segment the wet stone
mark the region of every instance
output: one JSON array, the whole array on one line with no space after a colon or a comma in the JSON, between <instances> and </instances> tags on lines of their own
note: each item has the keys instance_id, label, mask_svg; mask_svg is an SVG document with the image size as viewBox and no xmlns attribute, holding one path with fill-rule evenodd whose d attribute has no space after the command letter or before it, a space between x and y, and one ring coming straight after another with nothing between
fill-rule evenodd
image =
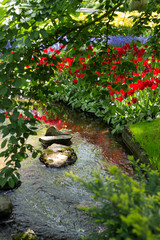
<instances>
[{"instance_id":1,"label":"wet stone","mask_svg":"<svg viewBox=\"0 0 160 240\"><path fill-rule=\"evenodd\" d=\"M22 233L18 234L13 234L12 237L13 240L38 240L37 236L36 235L33 230L29 229L28 230Z\"/></svg>"},{"instance_id":2,"label":"wet stone","mask_svg":"<svg viewBox=\"0 0 160 240\"><path fill-rule=\"evenodd\" d=\"M2 195L0 195L0 219L2 219L6 218L10 216L12 212L12 204L11 200L8 195L4 194Z\"/></svg>"},{"instance_id":3,"label":"wet stone","mask_svg":"<svg viewBox=\"0 0 160 240\"><path fill-rule=\"evenodd\" d=\"M46 148L51 145L55 143L58 144L70 145L71 141L72 135L68 133L64 133L56 128L56 126L52 126L48 128L46 132L45 136L39 138L39 140L42 144L43 147Z\"/></svg>"},{"instance_id":4,"label":"wet stone","mask_svg":"<svg viewBox=\"0 0 160 240\"><path fill-rule=\"evenodd\" d=\"M58 168L60 167L69 165L74 163L77 159L76 153L74 151L71 147L63 145L57 144L51 144L53 145L44 150L40 158L40 161L44 163L47 167L54 167Z\"/></svg>"},{"instance_id":5,"label":"wet stone","mask_svg":"<svg viewBox=\"0 0 160 240\"><path fill-rule=\"evenodd\" d=\"M65 135L72 136L68 133L65 133L57 129L56 126L52 126L48 128L46 132L45 136L54 136Z\"/></svg>"},{"instance_id":6,"label":"wet stone","mask_svg":"<svg viewBox=\"0 0 160 240\"><path fill-rule=\"evenodd\" d=\"M47 146L47 145L49 146L55 143L58 144L62 144L67 145L69 144L72 137L73 136L68 135L70 136L66 135L61 135L57 136L44 136L39 138L39 140L42 144Z\"/></svg>"}]
</instances>

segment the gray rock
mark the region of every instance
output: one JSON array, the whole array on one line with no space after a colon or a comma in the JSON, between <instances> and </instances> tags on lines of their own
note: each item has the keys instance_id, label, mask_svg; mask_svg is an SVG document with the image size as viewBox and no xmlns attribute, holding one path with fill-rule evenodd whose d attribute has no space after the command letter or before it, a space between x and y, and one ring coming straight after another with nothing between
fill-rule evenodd
<instances>
[{"instance_id":1,"label":"gray rock","mask_svg":"<svg viewBox=\"0 0 160 240\"><path fill-rule=\"evenodd\" d=\"M72 135L68 133L64 133L60 131L55 127L57 126L52 126L48 128L46 132L45 136L39 138L39 140L42 144L43 147L46 148L54 143L59 144L70 145L71 141L70 141L72 137Z\"/></svg>"},{"instance_id":2,"label":"gray rock","mask_svg":"<svg viewBox=\"0 0 160 240\"><path fill-rule=\"evenodd\" d=\"M40 161L44 163L47 167L54 167L58 168L60 167L69 165L74 163L77 159L77 157L74 151L71 147L58 144L53 144L53 145L44 150L40 158Z\"/></svg>"},{"instance_id":3,"label":"gray rock","mask_svg":"<svg viewBox=\"0 0 160 240\"><path fill-rule=\"evenodd\" d=\"M46 132L45 136L56 136L63 135L72 136L68 133L64 133L56 128L56 126L52 126L48 128Z\"/></svg>"},{"instance_id":4,"label":"gray rock","mask_svg":"<svg viewBox=\"0 0 160 240\"><path fill-rule=\"evenodd\" d=\"M58 144L62 144L67 145L69 144L72 137L71 135L60 135L58 136L44 136L39 138L39 141L44 145L48 146L54 143Z\"/></svg>"},{"instance_id":5,"label":"gray rock","mask_svg":"<svg viewBox=\"0 0 160 240\"><path fill-rule=\"evenodd\" d=\"M9 217L12 212L12 204L11 200L8 195L4 194L2 195L0 195L0 219L4 219L3 218Z\"/></svg>"}]
</instances>

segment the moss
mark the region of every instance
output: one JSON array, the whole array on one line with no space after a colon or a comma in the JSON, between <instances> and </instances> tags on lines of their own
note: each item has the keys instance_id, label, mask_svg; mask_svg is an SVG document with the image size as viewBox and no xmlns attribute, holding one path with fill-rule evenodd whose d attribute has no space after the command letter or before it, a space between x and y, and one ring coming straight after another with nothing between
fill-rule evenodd
<instances>
[{"instance_id":1,"label":"moss","mask_svg":"<svg viewBox=\"0 0 160 240\"><path fill-rule=\"evenodd\" d=\"M35 234L32 230L28 229L27 231L19 234L16 234L12 235L13 240L38 240L37 236Z\"/></svg>"},{"instance_id":2,"label":"moss","mask_svg":"<svg viewBox=\"0 0 160 240\"><path fill-rule=\"evenodd\" d=\"M133 135L134 135L136 142L138 142L146 152L148 155L151 163L153 167L160 169L160 149L159 145L160 141L160 118L159 118L149 122L141 122L134 124L130 125L129 128Z\"/></svg>"}]
</instances>

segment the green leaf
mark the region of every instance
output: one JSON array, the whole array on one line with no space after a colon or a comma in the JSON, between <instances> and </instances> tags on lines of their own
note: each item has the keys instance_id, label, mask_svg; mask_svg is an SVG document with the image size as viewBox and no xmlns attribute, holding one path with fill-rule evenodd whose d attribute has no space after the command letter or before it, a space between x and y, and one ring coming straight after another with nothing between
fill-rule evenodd
<instances>
[{"instance_id":1,"label":"green leaf","mask_svg":"<svg viewBox=\"0 0 160 240\"><path fill-rule=\"evenodd\" d=\"M19 113L16 108L13 113L13 120L17 120L19 115Z\"/></svg>"},{"instance_id":2,"label":"green leaf","mask_svg":"<svg viewBox=\"0 0 160 240\"><path fill-rule=\"evenodd\" d=\"M2 131L3 135L3 137L7 136L9 134L9 130L6 126Z\"/></svg>"},{"instance_id":3,"label":"green leaf","mask_svg":"<svg viewBox=\"0 0 160 240\"><path fill-rule=\"evenodd\" d=\"M21 127L23 125L24 121L22 117L21 116L18 120L18 125Z\"/></svg>"},{"instance_id":4,"label":"green leaf","mask_svg":"<svg viewBox=\"0 0 160 240\"><path fill-rule=\"evenodd\" d=\"M28 37L25 41L25 45L28 47L31 47L32 43Z\"/></svg>"},{"instance_id":5,"label":"green leaf","mask_svg":"<svg viewBox=\"0 0 160 240\"><path fill-rule=\"evenodd\" d=\"M8 57L8 61L11 62L13 61L13 54L10 54Z\"/></svg>"},{"instance_id":6,"label":"green leaf","mask_svg":"<svg viewBox=\"0 0 160 240\"><path fill-rule=\"evenodd\" d=\"M7 182L7 178L0 178L0 186L3 188Z\"/></svg>"},{"instance_id":7,"label":"green leaf","mask_svg":"<svg viewBox=\"0 0 160 240\"><path fill-rule=\"evenodd\" d=\"M27 110L24 111L24 112L27 117L29 118L33 118L33 117L32 113Z\"/></svg>"},{"instance_id":8,"label":"green leaf","mask_svg":"<svg viewBox=\"0 0 160 240\"><path fill-rule=\"evenodd\" d=\"M4 38L5 34L4 32L0 32L0 40L2 40Z\"/></svg>"},{"instance_id":9,"label":"green leaf","mask_svg":"<svg viewBox=\"0 0 160 240\"><path fill-rule=\"evenodd\" d=\"M4 5L9 2L8 1L8 0L4 0L0 3L3 5Z\"/></svg>"},{"instance_id":10,"label":"green leaf","mask_svg":"<svg viewBox=\"0 0 160 240\"><path fill-rule=\"evenodd\" d=\"M21 166L20 162L18 160L17 162L16 160L15 165L16 168L20 168Z\"/></svg>"},{"instance_id":11,"label":"green leaf","mask_svg":"<svg viewBox=\"0 0 160 240\"><path fill-rule=\"evenodd\" d=\"M6 151L4 151L0 153L0 157L4 157L6 155Z\"/></svg>"},{"instance_id":12,"label":"green leaf","mask_svg":"<svg viewBox=\"0 0 160 240\"><path fill-rule=\"evenodd\" d=\"M28 150L32 152L33 150L33 146L29 144L28 143L27 148Z\"/></svg>"},{"instance_id":13,"label":"green leaf","mask_svg":"<svg viewBox=\"0 0 160 240\"><path fill-rule=\"evenodd\" d=\"M25 139L26 137L26 140L29 136L29 134L25 132L23 135Z\"/></svg>"},{"instance_id":14,"label":"green leaf","mask_svg":"<svg viewBox=\"0 0 160 240\"><path fill-rule=\"evenodd\" d=\"M23 73L24 71L24 65L23 64L19 64L17 65L19 73Z\"/></svg>"},{"instance_id":15,"label":"green leaf","mask_svg":"<svg viewBox=\"0 0 160 240\"><path fill-rule=\"evenodd\" d=\"M14 81L14 85L16 88L20 88L21 86L21 79L17 78L16 77Z\"/></svg>"},{"instance_id":16,"label":"green leaf","mask_svg":"<svg viewBox=\"0 0 160 240\"><path fill-rule=\"evenodd\" d=\"M23 25L24 28L27 29L30 27L28 23L25 22Z\"/></svg>"},{"instance_id":17,"label":"green leaf","mask_svg":"<svg viewBox=\"0 0 160 240\"><path fill-rule=\"evenodd\" d=\"M5 139L1 144L1 148L4 148L5 147L8 140L9 139Z\"/></svg>"},{"instance_id":18,"label":"green leaf","mask_svg":"<svg viewBox=\"0 0 160 240\"><path fill-rule=\"evenodd\" d=\"M12 179L14 178L9 178L8 182L9 186L9 187L14 188L15 184L14 180Z\"/></svg>"},{"instance_id":19,"label":"green leaf","mask_svg":"<svg viewBox=\"0 0 160 240\"><path fill-rule=\"evenodd\" d=\"M42 29L40 29L40 32L43 38L47 38L48 36L48 34L46 30Z\"/></svg>"},{"instance_id":20,"label":"green leaf","mask_svg":"<svg viewBox=\"0 0 160 240\"><path fill-rule=\"evenodd\" d=\"M0 116L0 121L2 124L5 120L5 115L1 113Z\"/></svg>"},{"instance_id":21,"label":"green leaf","mask_svg":"<svg viewBox=\"0 0 160 240\"><path fill-rule=\"evenodd\" d=\"M17 52L13 54L13 56L14 60L19 61L20 60L20 56Z\"/></svg>"},{"instance_id":22,"label":"green leaf","mask_svg":"<svg viewBox=\"0 0 160 240\"><path fill-rule=\"evenodd\" d=\"M8 91L8 88L6 86L2 86L0 89L0 95L4 96L4 94L5 96Z\"/></svg>"},{"instance_id":23,"label":"green leaf","mask_svg":"<svg viewBox=\"0 0 160 240\"><path fill-rule=\"evenodd\" d=\"M24 138L20 138L20 143L23 145L25 141Z\"/></svg>"},{"instance_id":24,"label":"green leaf","mask_svg":"<svg viewBox=\"0 0 160 240\"><path fill-rule=\"evenodd\" d=\"M37 157L38 153L37 152L33 152L32 157L35 158Z\"/></svg>"},{"instance_id":25,"label":"green leaf","mask_svg":"<svg viewBox=\"0 0 160 240\"><path fill-rule=\"evenodd\" d=\"M15 136L11 136L9 141L13 144L17 145L18 143L18 142Z\"/></svg>"},{"instance_id":26,"label":"green leaf","mask_svg":"<svg viewBox=\"0 0 160 240\"><path fill-rule=\"evenodd\" d=\"M12 43L12 48L16 48L18 44L18 41L14 41L13 45Z\"/></svg>"},{"instance_id":27,"label":"green leaf","mask_svg":"<svg viewBox=\"0 0 160 240\"><path fill-rule=\"evenodd\" d=\"M39 32L38 31L34 31L33 33L34 35L34 39L36 39L37 40L39 36Z\"/></svg>"},{"instance_id":28,"label":"green leaf","mask_svg":"<svg viewBox=\"0 0 160 240\"><path fill-rule=\"evenodd\" d=\"M5 99L5 101L4 99L2 103L4 107L5 108L9 108L10 107L12 103L11 100L7 99Z\"/></svg>"}]
</instances>

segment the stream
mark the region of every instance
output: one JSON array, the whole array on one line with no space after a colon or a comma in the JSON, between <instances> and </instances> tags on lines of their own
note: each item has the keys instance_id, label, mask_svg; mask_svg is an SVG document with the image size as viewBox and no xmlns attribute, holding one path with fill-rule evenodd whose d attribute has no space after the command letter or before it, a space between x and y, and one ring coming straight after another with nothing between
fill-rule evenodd
<instances>
[{"instance_id":1,"label":"stream","mask_svg":"<svg viewBox=\"0 0 160 240\"><path fill-rule=\"evenodd\" d=\"M40 240L80 240L82 236L88 236L91 231L98 230L89 222L90 218L87 214L77 208L79 206L88 206L93 203L90 193L79 184L64 174L71 171L86 180L92 180L92 172L99 170L103 176L107 175L107 168L111 165L118 165L125 173L132 175L133 171L131 166L128 161L128 152L125 148L121 139L117 139L110 133L109 129L103 121L99 119L71 109L66 107L61 107L55 106L56 117L54 122L60 130L62 128L73 136L71 146L75 151L78 158L75 164L60 168L47 168L39 161L39 157L33 160L30 153L28 159L23 161L20 172L21 176L21 185L17 189L6 191L13 203L13 214L8 220L0 223L0 240L12 240L11 234L23 232L29 228L33 230ZM39 137L45 135L46 127L49 123L38 124L37 136L33 136L29 138L28 142L38 148L43 149L39 141Z\"/></svg>"}]
</instances>

